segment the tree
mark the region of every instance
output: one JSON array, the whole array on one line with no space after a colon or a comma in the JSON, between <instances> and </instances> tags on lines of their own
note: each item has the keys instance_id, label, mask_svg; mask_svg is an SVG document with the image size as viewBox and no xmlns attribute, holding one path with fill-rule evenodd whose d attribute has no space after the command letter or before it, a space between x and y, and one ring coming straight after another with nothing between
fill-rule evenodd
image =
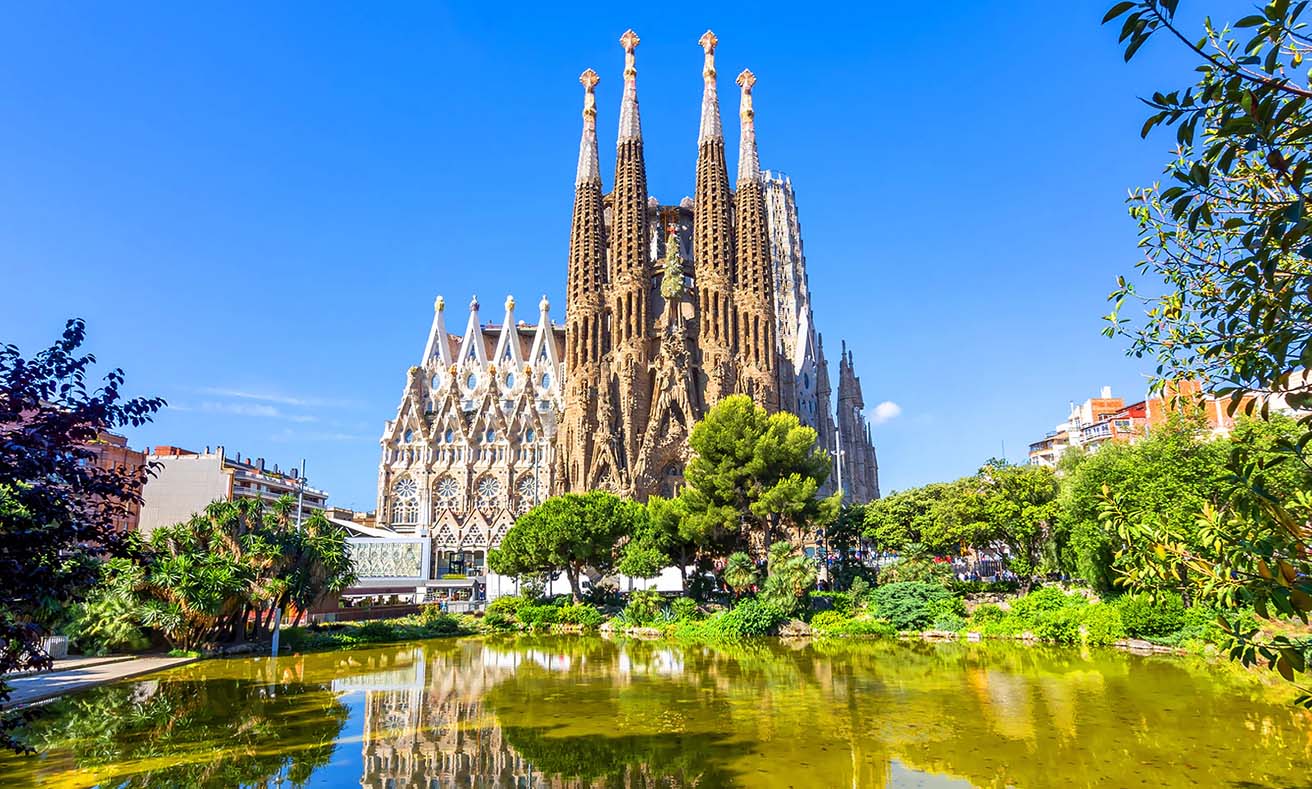
<instances>
[{"instance_id":1,"label":"tree","mask_svg":"<svg viewBox=\"0 0 1312 789\"><path fill-rule=\"evenodd\" d=\"M575 601L581 600L580 575L589 567L607 575L616 565L623 542L639 532L646 513L641 505L603 491L593 491L583 494L568 494L548 499L521 516L503 539L500 546L489 553L489 567L499 574L511 576L565 572Z\"/></svg>"},{"instance_id":2,"label":"tree","mask_svg":"<svg viewBox=\"0 0 1312 789\"><path fill-rule=\"evenodd\" d=\"M735 552L728 557L723 574L724 583L734 592L736 598L740 598L758 582L758 576L755 564L746 552Z\"/></svg>"},{"instance_id":3,"label":"tree","mask_svg":"<svg viewBox=\"0 0 1312 789\"><path fill-rule=\"evenodd\" d=\"M818 572L815 561L797 549L789 542L779 541L769 548L768 575L760 597L786 615L793 616L800 612L801 604L808 592L815 587Z\"/></svg>"},{"instance_id":4,"label":"tree","mask_svg":"<svg viewBox=\"0 0 1312 789\"><path fill-rule=\"evenodd\" d=\"M51 660L41 647L44 618L83 598L97 579L100 559L125 554L128 546L114 523L139 503L146 469L104 468L96 463L93 445L102 432L146 423L165 403L159 398L124 399L120 391L125 379L121 369L110 370L96 389L88 379L96 357L79 351L85 339L85 323L70 319L59 342L26 360L15 345L0 345L0 590L0 675L24 668L48 668ZM0 746L19 748L11 734L23 715L0 716ZM9 687L0 679L0 704L9 697Z\"/></svg>"},{"instance_id":5,"label":"tree","mask_svg":"<svg viewBox=\"0 0 1312 789\"><path fill-rule=\"evenodd\" d=\"M866 504L849 504L842 507L837 517L829 524L824 527L824 547L837 556L837 566L834 571L832 580L837 588L844 588L856 577L865 571L854 556L860 546L865 526Z\"/></svg>"},{"instance_id":6,"label":"tree","mask_svg":"<svg viewBox=\"0 0 1312 789\"><path fill-rule=\"evenodd\" d=\"M1139 227L1142 258L1136 267L1161 294L1143 299L1147 311L1139 321L1121 317L1127 301L1142 299L1133 283L1123 277L1111 297L1115 304L1105 333L1127 338L1131 355L1156 359L1156 386L1163 389L1180 379L1200 380L1231 398L1231 407L1266 416L1274 394L1298 409L1312 404L1312 295L1312 205L1308 200L1312 129L1312 91L1302 67L1312 45L1302 19L1308 3L1273 0L1256 12L1218 29L1206 20L1201 39L1184 32L1174 20L1179 0L1141 0L1116 3L1103 21L1121 20L1126 60L1163 31L1190 50L1198 60L1196 83L1187 89L1153 94L1143 136L1157 126L1175 127L1178 146L1166 171L1169 184L1132 191L1129 208ZM1255 457L1247 444L1234 447L1229 463L1237 494L1224 508L1205 507L1196 531L1209 550L1198 556L1172 525L1137 516L1118 502L1119 491L1107 489L1105 520L1134 550L1127 558L1127 582L1149 587L1187 567L1187 582L1203 597L1222 606L1251 601L1270 617L1307 619L1312 607L1312 523L1305 489L1283 497L1266 486L1277 461ZM1262 659L1292 682L1306 668L1302 654L1288 643L1231 626L1232 656L1247 665ZM1285 447L1284 461L1309 465L1312 417L1303 418L1297 440ZM1298 701L1312 708L1312 692L1305 692Z\"/></svg>"},{"instance_id":7,"label":"tree","mask_svg":"<svg viewBox=\"0 0 1312 789\"><path fill-rule=\"evenodd\" d=\"M275 611L296 608L298 618L328 595L339 593L355 580L345 543L345 532L316 512L298 526L290 515L295 505L288 495L271 505L255 498L213 502L206 510L183 523L158 529L136 547L140 562L110 562L104 568L102 584L94 599L101 612L123 617L114 629L124 633L130 625L159 631L173 647L191 650L203 645L245 640L249 625L255 638L271 637ZM94 643L96 631L110 628L103 623L89 634ZM85 636L88 623L79 621L78 631ZM129 607L115 604L120 601L133 601Z\"/></svg>"},{"instance_id":8,"label":"tree","mask_svg":"<svg viewBox=\"0 0 1312 789\"><path fill-rule=\"evenodd\" d=\"M685 502L682 498L667 499L653 495L646 503L646 517L639 519L632 537L624 546L618 568L625 575L647 578L655 576L665 567L673 565L680 571L682 590L687 591L687 570L696 560L705 535L697 530L694 521L687 517Z\"/></svg>"},{"instance_id":9,"label":"tree","mask_svg":"<svg viewBox=\"0 0 1312 789\"><path fill-rule=\"evenodd\" d=\"M973 544L974 536L970 530L976 523L971 514L962 510L963 501L975 487L974 478L965 478L954 482L935 483L895 493L872 502L866 506L864 534L876 545L876 550L903 552L913 549L936 555L956 552L965 544Z\"/></svg>"},{"instance_id":10,"label":"tree","mask_svg":"<svg viewBox=\"0 0 1312 789\"><path fill-rule=\"evenodd\" d=\"M1021 578L1028 592L1039 569L1049 530L1057 510L1058 481L1050 468L1034 465L1012 465L1000 460L984 466L978 475L979 483L973 502L979 525L979 534L972 540L977 544L990 540L1001 542L1008 547L1010 555L1009 568Z\"/></svg>"},{"instance_id":11,"label":"tree","mask_svg":"<svg viewBox=\"0 0 1312 789\"><path fill-rule=\"evenodd\" d=\"M841 497L839 493L821 499L819 489L828 478L830 463L828 453L816 447L816 431L800 424L796 416L785 412L770 414L743 394L721 399L694 428L689 439L694 455L685 472L687 486L681 495L691 528L711 542L718 540L750 549L753 534L762 545L769 545L776 530L784 527L797 543L809 529L828 523L837 515Z\"/></svg>"}]
</instances>

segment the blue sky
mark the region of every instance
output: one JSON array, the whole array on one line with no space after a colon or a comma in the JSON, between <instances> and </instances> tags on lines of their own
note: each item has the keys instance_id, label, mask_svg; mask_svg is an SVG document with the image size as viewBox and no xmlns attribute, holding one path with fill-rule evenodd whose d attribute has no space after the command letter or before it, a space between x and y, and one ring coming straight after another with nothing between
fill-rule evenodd
<instances>
[{"instance_id":1,"label":"blue sky","mask_svg":"<svg viewBox=\"0 0 1312 789\"><path fill-rule=\"evenodd\" d=\"M290 466L307 456L311 479L342 506L373 508L380 428L394 413L407 369L422 352L435 295L447 296L451 331L464 327L463 304L476 292L494 320L507 292L530 309L544 292L560 321L584 67L598 70L602 171L609 186L622 71L619 35L630 25L639 33L639 84L650 190L671 203L693 190L701 78L698 36L715 29L730 161L736 161L736 72L753 69L762 165L789 173L797 190L817 322L835 366L840 338L853 349L869 407L896 402L901 414L874 427L885 491L970 473L991 455L1023 460L1026 445L1064 417L1067 404L1108 385L1128 397L1141 398L1147 367L1099 335L1106 294L1136 260L1134 228L1122 205L1127 187L1153 181L1168 156L1170 137L1137 138L1145 110L1135 97L1186 83L1193 64L1163 39L1125 66L1111 29L1098 26L1108 1L919 3L852 9L635 5L622 12L546 5L138 4L9 3L0 37L0 339L32 352L53 340L70 315L88 319L92 348L104 362L125 368L132 393L164 395L172 405L154 424L130 433L133 444L216 445Z\"/></svg>"}]
</instances>

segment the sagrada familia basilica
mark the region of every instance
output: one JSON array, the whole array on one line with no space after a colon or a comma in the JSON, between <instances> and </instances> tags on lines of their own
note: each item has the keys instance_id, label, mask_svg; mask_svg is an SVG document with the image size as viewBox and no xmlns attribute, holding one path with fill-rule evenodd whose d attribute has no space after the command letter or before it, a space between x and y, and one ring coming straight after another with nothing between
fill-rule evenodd
<instances>
[{"instance_id":1,"label":"sagrada familia basilica","mask_svg":"<svg viewBox=\"0 0 1312 789\"><path fill-rule=\"evenodd\" d=\"M840 356L836 412L826 354L815 326L794 193L790 179L760 170L757 147L751 70L737 76L741 122L736 179L731 182L719 106L714 33L702 36L704 80L693 198L666 206L648 194L637 88L637 35L628 30L620 40L625 56L614 179L606 193L599 168L596 89L600 79L592 69L583 72L584 108L569 248L564 326L553 322L544 296L535 323L516 321L516 300L507 297L501 324L482 323L478 299L471 300L464 334L447 334L441 297L419 365L409 369L399 409L382 434L377 526L431 539L434 570L481 562L520 514L551 493L605 489L640 499L677 493L690 451L687 438L693 425L720 398L742 392L770 411L787 410L812 427L836 462L829 490L840 484L849 501L867 501L879 496L877 462L850 350Z\"/></svg>"}]
</instances>

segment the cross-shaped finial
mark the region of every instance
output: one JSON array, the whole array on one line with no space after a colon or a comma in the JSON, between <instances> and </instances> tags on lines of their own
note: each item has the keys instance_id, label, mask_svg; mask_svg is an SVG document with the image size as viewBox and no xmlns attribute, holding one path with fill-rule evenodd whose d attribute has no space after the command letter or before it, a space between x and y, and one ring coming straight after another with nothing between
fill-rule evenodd
<instances>
[{"instance_id":1,"label":"cross-shaped finial","mask_svg":"<svg viewBox=\"0 0 1312 789\"><path fill-rule=\"evenodd\" d=\"M636 33L631 28L620 37L620 42L626 52L631 53L638 45L640 40Z\"/></svg>"},{"instance_id":2,"label":"cross-shaped finial","mask_svg":"<svg viewBox=\"0 0 1312 789\"><path fill-rule=\"evenodd\" d=\"M580 76L579 81L585 88L587 92L591 93L600 80L596 72L590 68L584 71Z\"/></svg>"},{"instance_id":3,"label":"cross-shaped finial","mask_svg":"<svg viewBox=\"0 0 1312 789\"><path fill-rule=\"evenodd\" d=\"M713 54L719 40L711 30L707 30L701 37L698 42L707 54Z\"/></svg>"},{"instance_id":4,"label":"cross-shaped finial","mask_svg":"<svg viewBox=\"0 0 1312 789\"><path fill-rule=\"evenodd\" d=\"M750 92L756 81L755 75L749 69L745 69L737 76L736 83L745 91Z\"/></svg>"}]
</instances>

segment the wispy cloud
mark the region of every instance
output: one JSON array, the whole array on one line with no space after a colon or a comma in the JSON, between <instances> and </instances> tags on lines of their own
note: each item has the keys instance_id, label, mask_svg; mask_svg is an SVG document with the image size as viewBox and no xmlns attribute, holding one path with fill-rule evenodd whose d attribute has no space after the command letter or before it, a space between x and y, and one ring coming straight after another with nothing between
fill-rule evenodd
<instances>
[{"instance_id":1,"label":"wispy cloud","mask_svg":"<svg viewBox=\"0 0 1312 789\"><path fill-rule=\"evenodd\" d=\"M876 405L873 410L872 419L873 424L883 424L899 416L902 412L902 408L896 403L892 401L884 401Z\"/></svg>"},{"instance_id":2,"label":"wispy cloud","mask_svg":"<svg viewBox=\"0 0 1312 789\"><path fill-rule=\"evenodd\" d=\"M257 403L229 402L217 401L204 401L199 405L199 410L204 412L228 414L238 416L277 419L301 423L313 422L317 421L317 417L305 414L295 414L287 413L273 405Z\"/></svg>"},{"instance_id":3,"label":"wispy cloud","mask_svg":"<svg viewBox=\"0 0 1312 789\"><path fill-rule=\"evenodd\" d=\"M288 395L274 392L268 392L216 387L205 387L195 390L200 393L214 396L296 407L349 407L357 404L353 401L348 400Z\"/></svg>"},{"instance_id":4,"label":"wispy cloud","mask_svg":"<svg viewBox=\"0 0 1312 789\"><path fill-rule=\"evenodd\" d=\"M367 442L377 442L377 436L327 430L323 431L308 431L284 429L270 436L273 441L282 443L296 441L329 442L342 442L346 443Z\"/></svg>"}]
</instances>

